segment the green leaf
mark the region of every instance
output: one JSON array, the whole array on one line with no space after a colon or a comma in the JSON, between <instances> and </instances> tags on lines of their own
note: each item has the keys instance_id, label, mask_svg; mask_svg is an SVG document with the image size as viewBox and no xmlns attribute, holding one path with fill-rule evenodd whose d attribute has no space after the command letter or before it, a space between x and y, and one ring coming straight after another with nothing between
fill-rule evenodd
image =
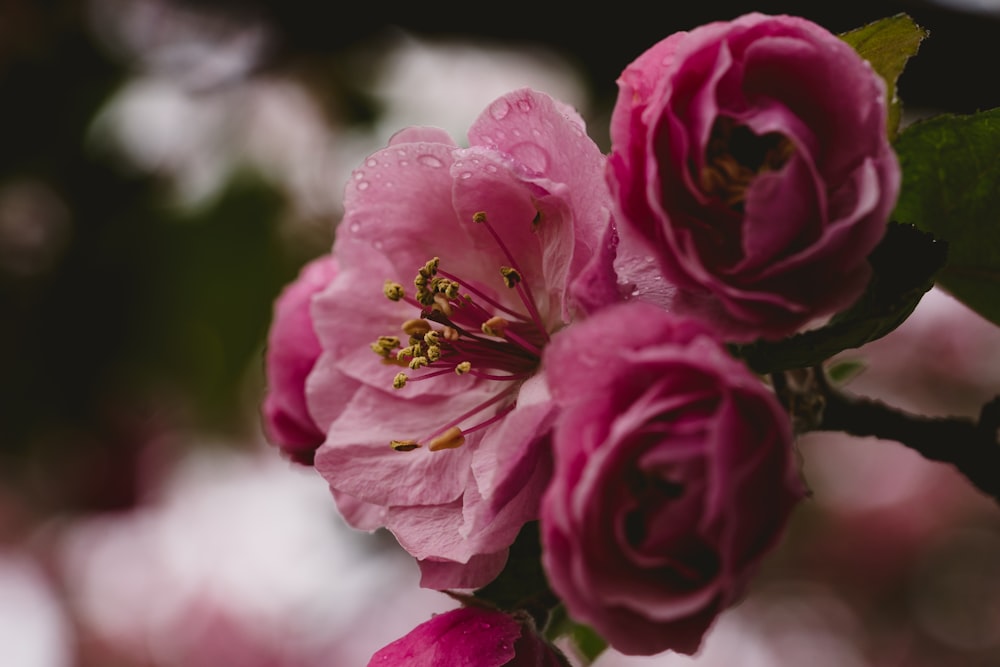
<instances>
[{"instance_id":1,"label":"green leaf","mask_svg":"<svg viewBox=\"0 0 1000 667\"><path fill-rule=\"evenodd\" d=\"M827 370L827 374L830 381L836 385L842 385L847 383L861 373L866 369L866 363L859 360L842 360L832 364Z\"/></svg>"},{"instance_id":2,"label":"green leaf","mask_svg":"<svg viewBox=\"0 0 1000 667\"><path fill-rule=\"evenodd\" d=\"M763 374L818 365L843 350L859 347L892 331L908 317L924 294L933 285L935 273L944 265L948 245L911 225L890 223L882 240L869 257L874 274L865 292L853 306L833 317L827 325L777 341L763 341L729 347L734 355L742 358L756 372Z\"/></svg>"},{"instance_id":3,"label":"green leaf","mask_svg":"<svg viewBox=\"0 0 1000 667\"><path fill-rule=\"evenodd\" d=\"M896 137L901 114L901 103L897 94L896 84L908 60L917 53L921 42L929 35L928 31L918 25L905 12L894 16L878 20L840 35L842 39L850 45L871 64L873 68L885 81L889 104L887 124L890 138Z\"/></svg>"},{"instance_id":4,"label":"green leaf","mask_svg":"<svg viewBox=\"0 0 1000 667\"><path fill-rule=\"evenodd\" d=\"M554 609L549 623L544 634L550 642L562 637L568 637L575 649L575 655L584 667L590 664L608 648L608 643L590 627L577 622L568 616L564 606L560 605Z\"/></svg>"},{"instance_id":5,"label":"green leaf","mask_svg":"<svg viewBox=\"0 0 1000 667\"><path fill-rule=\"evenodd\" d=\"M937 278L939 285L988 320L1000 325L1000 108L968 115L943 114L913 124L901 133L895 146L903 172L902 189L894 216L898 221L910 223L947 241L949 246L948 261Z\"/></svg>"}]
</instances>

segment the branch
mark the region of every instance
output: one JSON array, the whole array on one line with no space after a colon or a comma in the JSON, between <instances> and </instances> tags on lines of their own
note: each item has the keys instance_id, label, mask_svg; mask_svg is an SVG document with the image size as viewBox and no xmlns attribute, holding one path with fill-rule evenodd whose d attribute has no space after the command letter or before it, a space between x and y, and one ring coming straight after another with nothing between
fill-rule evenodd
<instances>
[{"instance_id":1,"label":"branch","mask_svg":"<svg viewBox=\"0 0 1000 667\"><path fill-rule=\"evenodd\" d=\"M821 412L809 430L841 431L857 436L872 436L901 443L929 460L951 464L978 489L1000 503L1000 395L982 407L978 421L962 418L936 418L904 412L877 400L847 395L830 385L821 369L815 368L812 377L812 389L818 392L822 403Z\"/></svg>"}]
</instances>

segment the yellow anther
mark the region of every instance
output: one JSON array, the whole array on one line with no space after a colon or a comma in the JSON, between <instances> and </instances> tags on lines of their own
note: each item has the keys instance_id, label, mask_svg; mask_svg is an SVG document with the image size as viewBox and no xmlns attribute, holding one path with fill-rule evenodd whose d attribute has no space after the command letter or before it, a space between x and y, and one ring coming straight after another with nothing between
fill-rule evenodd
<instances>
[{"instance_id":1,"label":"yellow anther","mask_svg":"<svg viewBox=\"0 0 1000 667\"><path fill-rule=\"evenodd\" d=\"M408 379L408 377L405 373L401 372L394 377L392 385L394 389L400 389L404 387Z\"/></svg>"},{"instance_id":2,"label":"yellow anther","mask_svg":"<svg viewBox=\"0 0 1000 667\"><path fill-rule=\"evenodd\" d=\"M385 358L389 357L392 349L399 346L400 342L398 338L393 336L382 336L377 339L377 341L371 344L371 349L376 353Z\"/></svg>"},{"instance_id":3,"label":"yellow anther","mask_svg":"<svg viewBox=\"0 0 1000 667\"><path fill-rule=\"evenodd\" d=\"M415 356L410 360L409 365L409 369L415 370L428 365L430 360L425 356Z\"/></svg>"},{"instance_id":4,"label":"yellow anther","mask_svg":"<svg viewBox=\"0 0 1000 667\"><path fill-rule=\"evenodd\" d=\"M482 223L487 221L487 215L485 211L480 211L473 214L473 222L478 223Z\"/></svg>"},{"instance_id":5,"label":"yellow anther","mask_svg":"<svg viewBox=\"0 0 1000 667\"><path fill-rule=\"evenodd\" d=\"M465 437L461 430L457 427L452 427L443 434L432 439L428 444L429 451L438 451L446 449L453 449L462 446L465 442Z\"/></svg>"},{"instance_id":6,"label":"yellow anther","mask_svg":"<svg viewBox=\"0 0 1000 667\"><path fill-rule=\"evenodd\" d=\"M396 359L403 359L406 357L411 357L420 356L422 350L419 345L411 345L411 346L400 348L396 353Z\"/></svg>"},{"instance_id":7,"label":"yellow anther","mask_svg":"<svg viewBox=\"0 0 1000 667\"><path fill-rule=\"evenodd\" d=\"M428 346L426 352L426 357L430 362L434 362L440 359L441 355L441 350L439 346L433 345L435 346Z\"/></svg>"},{"instance_id":8,"label":"yellow anther","mask_svg":"<svg viewBox=\"0 0 1000 667\"><path fill-rule=\"evenodd\" d=\"M502 337L506 328L509 324L509 321L502 317L498 316L494 316L481 325L481 329L484 334L491 336Z\"/></svg>"},{"instance_id":9,"label":"yellow anther","mask_svg":"<svg viewBox=\"0 0 1000 667\"><path fill-rule=\"evenodd\" d=\"M403 298L404 294L403 286L399 283L391 280L386 280L384 286L384 295L389 299L393 301L398 301Z\"/></svg>"},{"instance_id":10,"label":"yellow anther","mask_svg":"<svg viewBox=\"0 0 1000 667\"><path fill-rule=\"evenodd\" d=\"M429 277L436 275L441 258L435 257L426 262L424 266L419 271L420 275L423 275Z\"/></svg>"},{"instance_id":11,"label":"yellow anther","mask_svg":"<svg viewBox=\"0 0 1000 667\"><path fill-rule=\"evenodd\" d=\"M419 287L415 296L416 300L424 306L433 306L435 302L435 298L437 295L431 290L425 287Z\"/></svg>"},{"instance_id":12,"label":"yellow anther","mask_svg":"<svg viewBox=\"0 0 1000 667\"><path fill-rule=\"evenodd\" d=\"M444 294L435 294L433 297L433 308L446 316L451 316L453 311L448 299Z\"/></svg>"},{"instance_id":13,"label":"yellow anther","mask_svg":"<svg viewBox=\"0 0 1000 667\"><path fill-rule=\"evenodd\" d=\"M433 346L438 345L441 335L438 331L432 330L424 334L423 341L425 343L429 346Z\"/></svg>"},{"instance_id":14,"label":"yellow anther","mask_svg":"<svg viewBox=\"0 0 1000 667\"><path fill-rule=\"evenodd\" d=\"M416 440L392 440L389 445L396 451L410 451L421 446Z\"/></svg>"},{"instance_id":15,"label":"yellow anther","mask_svg":"<svg viewBox=\"0 0 1000 667\"><path fill-rule=\"evenodd\" d=\"M472 367L470 361L464 361L457 364L455 368L455 373L458 375L463 375L469 372Z\"/></svg>"},{"instance_id":16,"label":"yellow anther","mask_svg":"<svg viewBox=\"0 0 1000 667\"><path fill-rule=\"evenodd\" d=\"M514 268L504 266L500 268L500 272L505 284L509 288L514 288L519 282L520 284L522 278L519 272Z\"/></svg>"},{"instance_id":17,"label":"yellow anther","mask_svg":"<svg viewBox=\"0 0 1000 667\"><path fill-rule=\"evenodd\" d=\"M411 336L422 336L432 329L430 323L423 319L411 319L403 323L402 328L403 332Z\"/></svg>"}]
</instances>

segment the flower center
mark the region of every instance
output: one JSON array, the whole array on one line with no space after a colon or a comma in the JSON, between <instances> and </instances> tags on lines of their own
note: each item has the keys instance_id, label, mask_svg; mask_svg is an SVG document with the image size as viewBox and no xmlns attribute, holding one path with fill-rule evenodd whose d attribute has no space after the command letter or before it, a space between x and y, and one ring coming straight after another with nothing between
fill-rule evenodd
<instances>
[{"instance_id":1,"label":"flower center","mask_svg":"<svg viewBox=\"0 0 1000 667\"><path fill-rule=\"evenodd\" d=\"M515 291L525 312L506 306L489 296L484 286L462 278L443 269L439 257L432 258L419 269L413 281L414 291L409 294L400 283L389 280L384 285L384 295L391 300L409 303L419 312L418 316L402 322L400 335L381 336L370 346L385 362L409 369L396 374L392 384L398 390L413 382L429 380L452 373L501 383L501 389L490 398L421 438L393 440L390 445L398 451L410 451L426 444L431 451L456 448L464 444L466 434L482 429L499 420L514 408L517 390L522 382L534 374L540 362L540 354L549 337L521 268L481 211L472 218L489 232L510 264L498 267L496 277L506 288ZM490 416L464 428L460 425L499 405Z\"/></svg>"},{"instance_id":2,"label":"flower center","mask_svg":"<svg viewBox=\"0 0 1000 667\"><path fill-rule=\"evenodd\" d=\"M714 123L706 150L705 163L699 176L700 185L705 194L719 199L727 206L741 211L748 187L761 172L777 171L788 161L795 149L791 141L782 134L775 132L757 135L744 125L737 125L735 120L726 116L719 116Z\"/></svg>"}]
</instances>

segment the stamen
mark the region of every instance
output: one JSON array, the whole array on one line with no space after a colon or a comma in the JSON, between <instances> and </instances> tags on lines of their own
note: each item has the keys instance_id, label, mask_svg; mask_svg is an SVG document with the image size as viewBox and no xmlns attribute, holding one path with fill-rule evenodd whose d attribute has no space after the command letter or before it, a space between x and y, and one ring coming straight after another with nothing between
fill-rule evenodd
<instances>
[{"instance_id":1,"label":"stamen","mask_svg":"<svg viewBox=\"0 0 1000 667\"><path fill-rule=\"evenodd\" d=\"M470 294L474 295L477 299L486 303L491 307L497 310L501 310L514 317L520 319L524 319L522 315L498 302L488 296L474 287L469 285L462 285ZM456 277L443 270L439 270L440 275L449 277L452 281L460 282Z\"/></svg>"},{"instance_id":2,"label":"stamen","mask_svg":"<svg viewBox=\"0 0 1000 667\"><path fill-rule=\"evenodd\" d=\"M404 387L408 379L408 377L405 373L401 372L395 376L392 384L394 389L400 389Z\"/></svg>"},{"instance_id":3,"label":"stamen","mask_svg":"<svg viewBox=\"0 0 1000 667\"><path fill-rule=\"evenodd\" d=\"M522 278L520 273L514 268L504 266L500 268L500 272L503 278L505 285L509 288L513 288L521 282Z\"/></svg>"},{"instance_id":4,"label":"stamen","mask_svg":"<svg viewBox=\"0 0 1000 667\"><path fill-rule=\"evenodd\" d=\"M411 319L403 323L402 330L407 334L411 336L422 336L428 333L431 329L430 323L423 319Z\"/></svg>"},{"instance_id":5,"label":"stamen","mask_svg":"<svg viewBox=\"0 0 1000 667\"><path fill-rule=\"evenodd\" d=\"M465 438L461 429L454 425L442 434L432 439L428 443L428 449L435 452L445 449L453 449L462 446L465 442Z\"/></svg>"},{"instance_id":6,"label":"stamen","mask_svg":"<svg viewBox=\"0 0 1000 667\"><path fill-rule=\"evenodd\" d=\"M409 369L416 370L426 366L430 363L426 356L415 356L410 360L409 365Z\"/></svg>"},{"instance_id":7,"label":"stamen","mask_svg":"<svg viewBox=\"0 0 1000 667\"><path fill-rule=\"evenodd\" d=\"M426 437L421 439L428 442L434 442L438 437L447 436L456 427L465 420L481 412L491 406L509 397L518 387L512 386L497 394L447 423L431 434ZM466 430L467 433L477 429L479 425Z\"/></svg>"},{"instance_id":8,"label":"stamen","mask_svg":"<svg viewBox=\"0 0 1000 667\"><path fill-rule=\"evenodd\" d=\"M484 334L497 337L503 337L506 330L510 323L508 320L498 316L494 316L482 324L481 329Z\"/></svg>"},{"instance_id":9,"label":"stamen","mask_svg":"<svg viewBox=\"0 0 1000 667\"><path fill-rule=\"evenodd\" d=\"M485 227L510 263L510 269L516 271L519 276L524 276L512 254L489 222L484 211L473 214L473 221ZM532 321L548 341L548 335L539 311L530 292L518 282L516 285L518 293L528 312Z\"/></svg>"},{"instance_id":10,"label":"stamen","mask_svg":"<svg viewBox=\"0 0 1000 667\"><path fill-rule=\"evenodd\" d=\"M391 448L397 451L411 451L422 446L417 441L413 440L392 440L390 443Z\"/></svg>"},{"instance_id":11,"label":"stamen","mask_svg":"<svg viewBox=\"0 0 1000 667\"><path fill-rule=\"evenodd\" d=\"M399 337L389 336L380 336L376 342L372 343L370 347L374 352L387 359L390 358L391 352L392 350L400 345Z\"/></svg>"},{"instance_id":12,"label":"stamen","mask_svg":"<svg viewBox=\"0 0 1000 667\"><path fill-rule=\"evenodd\" d=\"M456 365L455 370L456 375L462 375L470 372L472 367L470 361L463 361Z\"/></svg>"},{"instance_id":13,"label":"stamen","mask_svg":"<svg viewBox=\"0 0 1000 667\"><path fill-rule=\"evenodd\" d=\"M383 288L384 294L387 298L393 301L398 301L404 297L404 291L403 287L400 283L390 280L386 280Z\"/></svg>"},{"instance_id":14,"label":"stamen","mask_svg":"<svg viewBox=\"0 0 1000 667\"><path fill-rule=\"evenodd\" d=\"M452 315L453 311L448 299L444 294L434 294L432 299L433 303L433 308L438 311L449 317Z\"/></svg>"}]
</instances>

